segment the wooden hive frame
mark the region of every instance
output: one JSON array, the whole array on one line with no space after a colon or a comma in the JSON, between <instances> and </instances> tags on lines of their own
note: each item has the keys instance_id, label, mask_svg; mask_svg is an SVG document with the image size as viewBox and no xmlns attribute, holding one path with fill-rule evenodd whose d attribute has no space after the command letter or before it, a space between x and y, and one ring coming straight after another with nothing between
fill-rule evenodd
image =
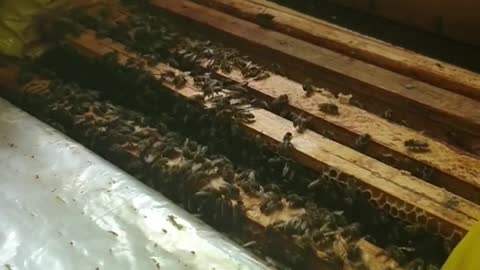
<instances>
[{"instance_id":1,"label":"wooden hive frame","mask_svg":"<svg viewBox=\"0 0 480 270\"><path fill-rule=\"evenodd\" d=\"M266 0L194 0L195 2L206 5L250 21L255 22L257 15L262 13L271 14L274 18L268 27L283 33L333 50L350 56L426 82L437 86L455 91L463 95L480 100L480 78L478 74L447 63L430 58L357 33L316 18L311 17Z\"/></svg>"},{"instance_id":2,"label":"wooden hive frame","mask_svg":"<svg viewBox=\"0 0 480 270\"><path fill-rule=\"evenodd\" d=\"M220 39L224 42L243 49L260 60L268 58L273 59L283 67L286 75L300 81L310 78L322 85L326 86L337 92L354 94L353 98L364 108L381 116L388 111L394 111L392 120L404 123L410 127L442 140L449 141L454 137L463 142L463 147L470 151L478 153L480 138L480 112L478 108L480 103L466 97L397 73L352 58L281 33L275 32L257 25L228 15L216 10L186 0L180 1L153 1L149 3L154 7L178 17L194 23L192 27L198 26Z\"/></svg>"},{"instance_id":3,"label":"wooden hive frame","mask_svg":"<svg viewBox=\"0 0 480 270\"><path fill-rule=\"evenodd\" d=\"M319 172L324 172L326 168L334 168L346 175L351 176L358 180L358 187L364 190L378 207L390 210L396 217L403 218L412 222L420 222L436 233L446 238L459 240L480 217L480 207L455 195L403 173L399 170L388 166L351 149L327 139L314 132L307 132L303 134L295 135L292 142L295 146L294 157L300 163ZM257 120L254 124L243 124L243 128L247 134L259 135L262 140L273 146L280 144L285 133L293 130L293 123L261 108L253 112ZM138 55L130 52L120 44L107 40L100 40L95 37L94 33L88 32L77 38L72 38L67 42L79 52L85 56L99 58L108 53L115 51L121 55L119 64L126 64L127 60L132 57L142 61ZM168 71L180 72L164 64L160 64L155 67L145 67L145 71L158 78L160 83L174 94L190 99L199 94L192 82L182 89L178 90L171 84L160 80L161 74ZM445 200L452 198L459 203L450 207L445 207ZM194 79L189 78L190 82Z\"/></svg>"},{"instance_id":4,"label":"wooden hive frame","mask_svg":"<svg viewBox=\"0 0 480 270\"><path fill-rule=\"evenodd\" d=\"M421 223L432 232L450 240L457 241L480 219L480 207L471 201L479 203L479 160L463 151L451 147L413 130L390 122L364 110L346 104L331 96L321 95L305 98L301 84L273 73L268 79L257 81L249 80L248 91L264 100L268 101L287 93L290 99L289 110L297 113L312 116L311 129L302 134L295 133L292 122L260 108L253 111L257 122L250 124L241 124L245 134L259 139L274 148L281 143L286 131L295 134L292 142L295 148L292 154L297 162L321 173L333 170L341 175L333 181L346 184L343 180L353 178L358 186L376 207L386 210L393 216L411 222ZM195 4L190 1L150 1L153 6L212 28L226 36L237 35L236 40L244 39L248 33L262 33L276 40L281 40L291 45L291 49L309 47L304 43L261 27L253 27L252 24ZM467 132L475 141L477 129L472 108L477 105L475 101L414 80L415 87L426 87L427 92L436 93L456 103L466 102L468 108L455 113L453 107L441 101L428 104L428 95L421 97L420 104L416 103L414 111L426 110L435 114L432 118L439 122L429 126L436 136L446 130L439 125L462 119L462 123L456 127L461 132ZM124 65L131 58L141 62L146 60L118 43L109 40L96 38L94 32L87 32L76 38L69 38L66 43L84 56L91 58L99 58L111 52L119 52L119 64ZM191 77L187 76L187 86L178 91L170 82L160 80L161 74L169 70L179 75L180 71L161 63L155 67L145 67L145 72L157 78L166 90L187 100L195 97L200 91L193 85ZM417 97L394 89L376 89L380 81L371 82L376 94L382 95L381 102L405 104L403 100ZM378 257L384 251L364 240L360 245L373 269L383 269L380 261L390 259ZM404 139L417 138L428 142L431 152L419 154L408 151L403 144ZM265 51L278 50L266 56L288 54L292 57L298 57L294 52L273 46L269 41L262 45L254 34L248 43L266 47ZM421 165L433 170L432 186L404 171L413 171ZM335 103L341 112L340 116L331 116L318 111L318 103ZM368 147L360 152L353 150L356 138L368 133L373 137ZM242 83L246 81L237 69L230 73L215 72L215 76ZM359 65L404 82L402 76L361 62L355 62ZM331 78L355 77L351 84L364 84L356 74L341 72ZM250 219L257 228L264 228L270 224L254 217L259 213L253 213ZM317 63L310 67L321 69L336 69L341 63L336 62L327 67ZM325 129L333 129L335 141L321 135ZM213 25L216 19L224 19L224 25ZM208 3L227 3L230 1L214 0ZM263 1L253 0L244 3L258 3ZM410 114L412 110L408 109L402 115ZM443 77L441 72L431 76ZM318 256L313 265L321 262ZM280 25L278 29L282 31L284 26ZM441 157L448 154L448 160ZM447 203L455 200L453 206ZM207 20L204 16L213 16ZM281 13L277 18L284 18ZM232 29L235 24L237 32ZM395 94L393 99L389 93Z\"/></svg>"},{"instance_id":5,"label":"wooden hive frame","mask_svg":"<svg viewBox=\"0 0 480 270\"><path fill-rule=\"evenodd\" d=\"M261 243L273 244L283 247L275 250L285 256L290 255L286 251L291 252L301 248L294 239L284 232L274 232L269 228L274 224L302 216L307 211L303 208L289 208L286 198L282 198L283 209L269 216L262 213L259 207L259 198L241 192L239 199L247 210L245 218L241 224L237 224L243 233L249 234ZM51 81L40 76L36 76L34 80L25 84L17 84L21 68L14 64L0 70L1 86L5 87L3 95L15 100L27 96L40 98L50 92L50 85ZM397 263L387 255L387 252L364 239L360 239L357 244L362 253L362 259L369 270L382 270L386 268L401 270ZM312 254L305 257L307 269L316 269L328 267L329 263L325 253L320 249L314 249ZM126 168L128 164L141 160L140 149L135 148L135 145L126 145L116 150L127 157L124 162L113 162L122 168ZM114 50L101 44L92 44L88 42L91 47L97 45L96 50L92 51L90 46L82 47L81 52L90 57L98 57ZM209 185L212 189L217 189L228 182L220 176L211 180ZM156 68L151 68L152 75L157 76L166 69L179 73L180 72L160 63ZM183 88L181 96L188 99L199 94L191 86ZM72 114L64 113L58 107L56 112L61 114L60 119L67 120L73 123L76 118ZM167 163L168 167L179 166L187 161L186 159L172 158ZM129 57L135 57L141 61L140 57L121 53L119 59L119 64L126 64ZM193 198L199 187L193 187L185 191ZM176 91L174 86L169 83L163 83L171 91ZM101 118L103 117L89 111L89 120L92 116ZM88 139L78 135L74 135L75 139L83 140ZM270 113L259 110L256 115L268 114ZM345 270L354 270L347 265ZM88 37L90 33L86 33L83 38ZM94 118L91 125L96 125ZM72 44L75 44L75 40L71 40ZM345 240L338 239L339 243ZM234 184L241 190L240 186ZM76 48L80 49L77 43Z\"/></svg>"},{"instance_id":6,"label":"wooden hive frame","mask_svg":"<svg viewBox=\"0 0 480 270\"><path fill-rule=\"evenodd\" d=\"M276 34L261 28L257 28L253 30L247 22L243 22L224 14L219 13L197 5L190 1L170 2L162 3L154 0L149 3L154 6L180 16L185 17L196 22L209 26L207 27L221 29L218 31L224 31L226 35L237 35L242 38L253 40L261 44L260 35L256 36L257 31L264 33L263 38L269 47L276 40L289 37L279 36L275 36ZM253 87L250 89L261 94L265 97L270 98L286 93L292 94L291 89L284 89L278 90L280 85L285 85L287 81L275 75L270 79L258 82L250 82L254 85L256 84L263 85L263 87ZM219 74L235 80L242 81L237 75ZM385 141L385 144L391 144L398 139L393 136ZM476 102L460 96L456 96L461 100L467 102ZM463 184L446 181L445 183L450 182L451 186L458 187ZM454 157L460 155L466 157L469 155L449 152ZM312 114L313 109L309 111L301 107L298 110ZM469 169L475 170L477 166L471 162ZM476 201L475 196L470 196L463 193L462 195ZM215 24L216 18L222 18L222 23ZM274 38L266 40L265 35L271 37L273 34L277 39ZM268 88L268 81L277 81L281 81L278 83L271 83ZM469 157L475 164L479 159ZM463 161L459 161L457 168L462 167ZM447 93L444 90L436 89L441 93ZM367 131L372 129L371 125L370 127L363 130ZM476 178L477 173L473 173L473 179ZM393 129L392 125L384 130ZM373 123L379 123L378 119L375 119ZM423 159L422 163L429 163ZM442 170L448 171L445 166ZM287 52L282 52L287 54L291 52L287 50ZM443 149L450 148L445 145ZM421 136L420 134L416 133L416 136ZM416 159L421 158L417 155ZM444 185L446 188L449 184ZM411 137L414 133L410 133ZM249 37L246 36L249 32ZM368 120L362 123L369 122Z\"/></svg>"},{"instance_id":7,"label":"wooden hive frame","mask_svg":"<svg viewBox=\"0 0 480 270\"><path fill-rule=\"evenodd\" d=\"M265 80L256 82L254 81L250 81L249 88L252 92L262 97L267 100L274 98L281 94L287 93L291 95L293 93L292 88L299 88L300 85L285 78L272 74L272 76ZM431 140L426 137L424 138L430 142L434 145L441 147L437 150L443 149L444 150L450 149L449 155L453 156L453 160L458 159L457 164L458 165L465 162L461 159L469 160L474 163L469 163L472 168L476 168L476 166L471 164L475 164L478 160L469 156L469 155L460 151L451 149L448 145L444 145L440 143ZM362 123L369 122L384 122L388 124L385 130L394 129L404 129L398 134L408 134L411 136L417 136L424 137L423 135L404 128L397 125L392 124L387 121L382 120L372 115L358 109L354 109L357 113L362 112L370 117L375 117L373 118L368 118L373 120L368 120ZM464 228L459 230L460 234L456 236L462 235L472 224L471 222L478 220L478 213L477 206L459 198L462 203L460 204L467 203L462 206L459 206L459 208L463 208L463 206L467 206L464 210L469 213L470 217L472 218L470 222L466 221ZM268 141L275 143L281 143L281 137L279 137L278 132L278 128L276 132L269 133L264 130L255 130L250 127L246 126L245 129L246 133L257 135L263 135L263 136L267 135L263 140ZM445 198L451 196L441 190L429 189L428 188L423 191L423 186L420 192L418 192L422 195L428 194L432 194L435 199L443 206L440 206L441 211L446 210L443 208L451 208L449 207L445 207ZM312 156L315 158L314 154L309 155L308 150L310 149L306 149L305 152L299 151L300 153L296 155L297 159L303 164L314 169L320 167L326 164L321 161L313 165L309 160ZM273 118L270 116L264 117L262 122L257 122L255 123L268 129L268 127L277 125L286 119L276 118L273 114ZM312 114L314 118L319 118L318 114L312 113L312 109L309 113L308 102L304 102L298 101L300 105L294 104L297 102L291 102L293 103L290 109L307 113L308 114ZM239 82L243 82L244 80L239 73L239 72L234 70L231 74L227 74L219 72L214 75L228 79ZM128 55L134 57L139 57L129 52L129 51L119 44L112 42L111 45L105 45L116 50L114 51L120 52L125 55ZM392 140L395 136L393 136L384 141L388 146L385 147L390 151L396 152L396 154L403 151L399 148L397 144L397 148L393 147L392 146L391 142L396 140ZM70 44L87 54L94 54L90 50L86 50L84 46L80 44L74 40L69 40ZM411 158L423 164L427 164L431 162L430 158L434 156L434 155L426 159L422 159L426 157L410 155L410 159ZM442 163L439 159L437 162L433 161L434 164L440 165L438 171L444 172L449 170L448 162L443 165L447 165L446 167L442 167ZM388 209L393 205L395 205L395 200L391 200L387 199L379 199L379 201L383 201L383 206L385 206L386 204ZM433 230L436 230L445 237L447 236L447 229L441 225ZM431 228L435 227L434 223L431 218L427 218L426 224ZM314 133L314 137L311 137L303 143L310 143L313 141L319 140ZM418 191L420 189L416 189L417 185L412 183L419 181L415 180L407 183L403 188L412 184L415 186L415 191ZM457 182L451 183L451 187L457 187L462 185ZM385 190L382 190L378 193L373 192L372 195L375 193L377 195L383 196ZM262 119L263 114L258 114L258 112L255 112L257 119ZM286 87L282 89L282 87L277 87L280 85L288 85L291 87ZM287 127L289 122L287 121L285 126L284 131L289 130ZM465 175L461 176L461 173L457 171L459 177L465 179ZM408 175L405 175L400 169L400 175L408 177ZM262 124L264 120L267 124L270 119L271 123L266 125ZM463 194L459 194L467 198L470 195ZM354 158L352 162L357 163L358 159ZM468 199L475 199L476 194ZM158 76L158 72L153 72L152 74ZM349 111L348 110L349 106L345 106L345 110ZM372 185L369 192L367 188L366 193L371 192ZM295 98L301 98L298 94ZM359 173L351 173L355 176ZM477 172L472 171L474 176ZM381 184L379 186L385 187L385 185ZM450 198L455 198L454 200L458 199L454 196ZM319 97L321 100L326 97ZM330 163L326 165L330 168ZM470 184L476 185L472 181ZM333 125L339 125L338 122ZM111 40L106 43L110 44ZM451 168L456 167L454 164ZM92 37L94 41L97 39ZM328 120L327 121L333 122L335 121ZM444 185L448 188L448 184ZM175 91L175 88L170 90ZM357 130L357 135L360 134ZM350 168L350 165L345 166ZM336 103L341 106L343 105L341 104ZM424 186L423 183L419 185ZM99 41L101 43L105 41ZM382 206L381 202L379 206ZM421 206L420 209L424 209ZM466 209L470 207L470 210ZM349 128L352 130L354 128ZM436 224L441 224L440 222ZM389 140L393 141L388 142ZM405 154L405 151L402 153ZM275 136L277 137L275 140ZM445 183L449 183L447 181ZM304 104L307 103L307 105ZM325 119L322 120L325 121ZM402 199L399 200L402 201Z\"/></svg>"},{"instance_id":8,"label":"wooden hive frame","mask_svg":"<svg viewBox=\"0 0 480 270\"><path fill-rule=\"evenodd\" d=\"M394 123L361 109L347 104L332 96L319 94L307 98L301 84L273 73L264 80L245 79L238 68L232 66L232 70L229 74L221 71L212 71L214 76L243 84L248 83L247 88L260 99L270 102L282 95L289 95L289 110L294 113L312 117L310 128L316 132L351 148L358 149L357 140L364 134L370 134L369 146L359 151L389 165L405 171L435 185L446 189L475 203L480 203L480 160L463 151L456 149L413 130ZM405 147L404 142L413 138L426 142L430 147L430 151L426 153L417 153L410 151ZM341 114L332 116L318 110L318 104L327 104L336 104ZM127 11L118 11L114 16L116 22L120 22L129 16ZM208 59L204 59L196 67L207 69Z\"/></svg>"},{"instance_id":9,"label":"wooden hive frame","mask_svg":"<svg viewBox=\"0 0 480 270\"><path fill-rule=\"evenodd\" d=\"M320 134L332 138L336 141L353 148L358 148L356 141L363 135L368 133L371 137L369 145L360 151L387 164L415 175L433 184L446 189L476 203L480 203L480 183L478 179L480 175L480 160L464 152L432 139L424 135L397 124L392 123L380 117L340 101L336 97L321 95L315 95L311 97L305 97L302 85L284 77L271 73L269 78L258 80L245 79L238 68L233 67L231 72L213 71L213 75L221 78L226 79L242 84L248 82L248 89L260 99L270 101L282 95L288 95L290 103L289 110L295 113L312 117L310 128ZM427 153L416 153L408 150L404 145L404 141L413 138L427 142L431 150ZM340 115L332 116L319 111L317 105L324 103L335 104L339 107ZM111 14L112 22L120 23L130 16L128 12L120 8ZM208 58L204 60L196 66L205 68L208 64ZM419 170L428 172L419 174Z\"/></svg>"}]
</instances>

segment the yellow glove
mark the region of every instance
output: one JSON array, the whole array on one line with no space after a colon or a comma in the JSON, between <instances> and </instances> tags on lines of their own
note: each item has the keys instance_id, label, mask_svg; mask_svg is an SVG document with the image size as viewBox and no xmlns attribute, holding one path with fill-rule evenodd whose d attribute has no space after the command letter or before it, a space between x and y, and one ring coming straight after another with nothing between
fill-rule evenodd
<instances>
[{"instance_id":1,"label":"yellow glove","mask_svg":"<svg viewBox=\"0 0 480 270\"><path fill-rule=\"evenodd\" d=\"M474 226L459 244L458 244L450 255L443 267L442 270L480 270L480 223Z\"/></svg>"},{"instance_id":2,"label":"yellow glove","mask_svg":"<svg viewBox=\"0 0 480 270\"><path fill-rule=\"evenodd\" d=\"M16 57L22 57L28 50L28 46L34 42L39 40L41 35L40 30L42 25L39 25L38 18L54 17L75 6L92 4L93 0L4 0L0 0L0 54Z\"/></svg>"}]
</instances>

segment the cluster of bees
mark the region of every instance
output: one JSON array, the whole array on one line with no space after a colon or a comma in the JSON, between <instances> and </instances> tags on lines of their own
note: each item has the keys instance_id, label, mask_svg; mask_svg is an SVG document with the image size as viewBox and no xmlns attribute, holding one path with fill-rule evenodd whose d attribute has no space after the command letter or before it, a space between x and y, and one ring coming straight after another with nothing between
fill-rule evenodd
<instances>
[{"instance_id":1,"label":"cluster of bees","mask_svg":"<svg viewBox=\"0 0 480 270\"><path fill-rule=\"evenodd\" d=\"M199 215L223 231L227 228L234 230L241 228L248 211L243 202L249 198L257 198L260 202L258 209L264 216L269 216L285 208L298 209L305 207L304 213L293 220L275 222L268 229L285 232L302 240L305 249L310 248L314 245L321 246L333 263L346 263L345 259L335 252L331 246L340 239L346 243L348 252L356 254L360 252L355 244L361 233L348 234L357 224L349 225L341 212L333 212L310 202L308 207L300 196L291 194L285 198L275 185L264 185L258 181L254 170L238 168L227 157L209 153L208 147L169 129L160 116L153 119L137 112L101 99L98 92L82 88L77 85L56 80L50 84L48 94L40 96L36 95L22 99L24 104L40 103L48 108L31 112L42 118L52 119L63 126L66 133L95 150L128 172L180 203L188 210ZM319 241L321 233L328 233L332 240L329 247L323 238L321 245L315 243ZM354 262L361 265L361 258L359 257ZM297 258L296 265L305 262ZM307 238L312 242L307 245ZM317 231L316 227L323 228Z\"/></svg>"},{"instance_id":2,"label":"cluster of bees","mask_svg":"<svg viewBox=\"0 0 480 270\"><path fill-rule=\"evenodd\" d=\"M284 135L283 141L274 152L254 138L243 137L239 131L239 123L251 123L255 121L251 109L257 107L268 109L290 118L294 124L295 132L302 132L308 127L309 117L288 113L288 95L282 95L268 103L249 95L248 83L240 84L214 77L214 71L231 72L233 68L239 69L245 78L255 80L267 79L269 73L236 50L227 48L199 37L183 36L158 17L143 14L130 16L128 21L115 25L101 24L88 16L79 16L81 24L126 45L144 56L152 66L160 60L187 72L180 74L165 73L161 77L180 89L187 83L187 76L193 77L195 86L202 91L199 100L180 102L160 89L158 81L146 75L142 68L143 64L132 60L124 68L118 65L115 54L110 54L96 64L108 67L114 79L110 81L124 87L106 89L105 94L124 104L141 110L151 117L102 100L97 92L80 89L74 84L53 84L51 93L45 101L50 111L43 117L62 123L68 133L140 179L180 203L188 210L197 214L220 230L238 230L250 209L244 203L245 197L258 200L258 210L267 217L287 209L304 209L305 213L290 219L274 222L268 226L269 230L285 233L293 237L302 250L286 259L287 263L296 266L302 263L304 251L313 248L322 250L325 259L336 265L352 264L357 269L364 267L357 244L362 237L387 248L390 254L409 269L436 269L432 266L415 257L424 257L437 264L443 260L423 255L430 252L443 253L434 248L427 249L420 246L436 247L438 240L425 235L421 226L416 227L415 233L408 233L405 224L380 214L369 206L357 189L354 181L339 181L341 173L328 167L321 176L296 164L289 156L293 134L289 132ZM333 116L340 114L336 104L319 104L319 110ZM417 152L424 151L428 146L408 143L404 145ZM371 137L366 134L358 138L358 147L363 149ZM317 90L307 80L303 85L307 96ZM199 102L212 104L207 110L198 106ZM345 248L341 255L335 247L340 243Z\"/></svg>"},{"instance_id":3,"label":"cluster of bees","mask_svg":"<svg viewBox=\"0 0 480 270\"><path fill-rule=\"evenodd\" d=\"M197 139L208 146L203 148L205 152L223 153L236 160L234 164L252 168L255 172L248 170L238 173L234 184L242 193L259 198L260 211L267 216L286 207L293 208L303 207L310 209L311 213L318 213L317 209L322 209L315 203L322 200L338 207L356 209L359 198L354 183L350 184L349 188L332 186L331 183L339 182L340 173L333 169L327 169L321 178L315 178L316 174L312 172L305 176L305 169L301 168L288 158L288 149L292 149L291 139L293 135L289 133L285 134L283 144L278 148L280 156L273 154L260 144L242 137L235 131L231 127L241 120L237 119L233 121L220 116L214 109L205 111L198 106L185 102L172 102L159 87L158 81L147 79L143 71L131 67L127 68L118 66L110 72L118 74L111 79L106 78L110 83L117 82L121 85L135 85L135 87L119 88L112 84L112 96L125 96L127 103L133 100L131 96L136 96L135 101L145 100L158 102L163 99L165 103L142 103L141 108L156 108L161 107L168 112L169 117L162 117L162 122L173 127L189 137ZM313 222L310 216L307 215L272 225L277 230L294 233L301 243L309 243L303 245L324 248L324 245L317 245L315 241L319 239L317 229L322 227ZM216 215L217 222L238 219L238 212L231 210L233 206L238 207L242 205L225 200L225 192L206 188L197 194L196 198L205 200L199 209L216 209L220 214ZM349 225L342 211L330 211L332 214L325 218L332 223L322 229L334 240L337 234L329 234L333 231L340 232L343 240L343 234L352 231L338 229ZM193 199L188 199L187 209L194 211L191 207L200 201ZM216 163L228 159L214 154L212 158ZM298 188L299 179L305 183L307 193ZM283 195L281 191L297 189L300 195L289 192ZM140 88L150 89L154 92L147 92L149 98L142 98L145 93ZM226 194L237 194L236 189L228 188ZM107 66L114 64L108 56L104 61ZM178 189L178 182L174 182L172 189ZM385 226L389 221L384 221L376 226ZM134 83L138 81L142 81L143 88ZM243 151L231 145L239 145ZM324 198L319 199L314 197L316 194ZM365 214L364 218L368 221L369 215ZM167 108L169 103L174 104L171 108ZM401 239L405 235L396 235ZM211 138L219 138L213 142ZM281 203L283 197L286 203ZM145 112L151 114L155 111ZM232 173L229 169L227 175ZM338 204L339 199L343 204ZM232 219L227 217L232 214ZM389 225L393 228L400 227Z\"/></svg>"}]
</instances>

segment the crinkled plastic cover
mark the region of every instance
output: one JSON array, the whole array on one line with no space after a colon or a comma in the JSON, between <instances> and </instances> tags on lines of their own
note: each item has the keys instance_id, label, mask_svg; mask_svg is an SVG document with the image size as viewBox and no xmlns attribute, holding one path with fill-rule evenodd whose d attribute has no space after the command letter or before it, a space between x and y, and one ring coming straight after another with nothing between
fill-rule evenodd
<instances>
[{"instance_id":1,"label":"crinkled plastic cover","mask_svg":"<svg viewBox=\"0 0 480 270\"><path fill-rule=\"evenodd\" d=\"M234 269L269 269L248 253L178 207L157 192L149 188L80 145L0 98L0 269L54 270L97 269L119 270L124 269L154 270L159 269L215 269L219 270Z\"/></svg>"}]
</instances>

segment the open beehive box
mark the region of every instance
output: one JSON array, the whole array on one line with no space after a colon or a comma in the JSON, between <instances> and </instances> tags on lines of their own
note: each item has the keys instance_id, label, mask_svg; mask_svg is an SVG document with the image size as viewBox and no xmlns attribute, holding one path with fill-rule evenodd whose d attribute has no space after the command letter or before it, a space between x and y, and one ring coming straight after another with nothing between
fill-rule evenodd
<instances>
[{"instance_id":1,"label":"open beehive box","mask_svg":"<svg viewBox=\"0 0 480 270\"><path fill-rule=\"evenodd\" d=\"M360 35L286 9L266 1L180 1L108 2L59 20L52 31L61 42L35 63L22 64L18 76L4 93L9 100L50 124L162 193L215 228L271 262L274 269L438 269L456 244L480 218L480 159L480 102L480 81L476 74Z\"/></svg>"}]
</instances>

